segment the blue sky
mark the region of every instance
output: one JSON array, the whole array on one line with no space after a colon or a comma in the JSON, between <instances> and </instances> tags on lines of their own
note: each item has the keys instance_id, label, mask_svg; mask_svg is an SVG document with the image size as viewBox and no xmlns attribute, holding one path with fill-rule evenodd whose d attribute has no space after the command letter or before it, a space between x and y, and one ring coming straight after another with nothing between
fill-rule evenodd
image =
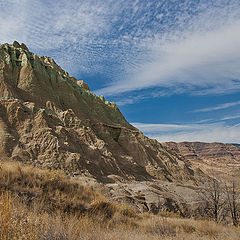
<instances>
[{"instance_id":1,"label":"blue sky","mask_svg":"<svg viewBox=\"0 0 240 240\"><path fill-rule=\"evenodd\" d=\"M17 41L26 43L30 50L40 55L46 55L54 58L58 64L72 75L87 82L93 92L99 95L104 95L107 100L116 102L127 120L144 132L147 136L155 138L161 141L180 141L231 142L240 143L240 8L240 0L234 0L190 0L167 1L159 0L87 0L83 1L71 0L53 0L49 1L23 0L0 0L0 43Z\"/></svg>"}]
</instances>

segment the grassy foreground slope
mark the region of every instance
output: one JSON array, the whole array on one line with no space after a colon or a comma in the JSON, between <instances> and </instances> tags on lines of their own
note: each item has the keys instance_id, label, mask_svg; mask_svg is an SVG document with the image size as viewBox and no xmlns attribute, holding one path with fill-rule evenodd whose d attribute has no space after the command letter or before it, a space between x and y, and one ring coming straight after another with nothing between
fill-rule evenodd
<instances>
[{"instance_id":1,"label":"grassy foreground slope","mask_svg":"<svg viewBox=\"0 0 240 240\"><path fill-rule=\"evenodd\" d=\"M144 214L137 214L127 206L119 206L112 203L94 190L89 188L57 171L44 170L11 162L1 162L0 173L0 240L21 239L41 240L45 239L74 240L80 239L89 240L106 240L110 239L114 240L129 239L199 239L240 239L240 233L238 229L230 226L225 226L204 220L182 219L176 215L164 212L158 215Z\"/></svg>"}]
</instances>

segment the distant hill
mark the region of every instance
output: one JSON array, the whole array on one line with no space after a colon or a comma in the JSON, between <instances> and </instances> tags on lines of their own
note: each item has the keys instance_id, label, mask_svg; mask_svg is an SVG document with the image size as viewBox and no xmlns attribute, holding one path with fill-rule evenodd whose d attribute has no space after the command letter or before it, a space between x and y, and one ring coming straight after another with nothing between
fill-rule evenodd
<instances>
[{"instance_id":1,"label":"distant hill","mask_svg":"<svg viewBox=\"0 0 240 240\"><path fill-rule=\"evenodd\" d=\"M214 143L192 142L182 142L178 143L170 142L165 142L167 143L162 143L163 145L179 154L185 158L185 159L189 160L194 168L199 168L207 174L220 179L232 179L232 177L240 177L240 144L232 144Z\"/></svg>"},{"instance_id":2,"label":"distant hill","mask_svg":"<svg viewBox=\"0 0 240 240\"><path fill-rule=\"evenodd\" d=\"M240 146L240 144L232 143L232 145L236 146Z\"/></svg>"}]
</instances>

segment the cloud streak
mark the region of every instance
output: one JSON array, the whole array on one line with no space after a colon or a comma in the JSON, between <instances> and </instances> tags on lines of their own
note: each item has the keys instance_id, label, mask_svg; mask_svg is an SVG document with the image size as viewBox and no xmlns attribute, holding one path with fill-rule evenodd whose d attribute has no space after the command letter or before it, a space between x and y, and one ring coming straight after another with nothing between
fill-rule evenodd
<instances>
[{"instance_id":1,"label":"cloud streak","mask_svg":"<svg viewBox=\"0 0 240 240\"><path fill-rule=\"evenodd\" d=\"M97 41L98 37L103 35L103 33L109 31L109 5L102 1L88 0L90 1L79 1L75 0L69 1L49 1L25 0L21 1L17 0L10 0L4 1L0 0L0 6L4 6L0 10L0 42L3 43L7 42L11 43L15 40L26 43L31 50L38 54L51 56L64 68L72 73L76 73L80 71L90 72L99 71L104 67L99 64L94 65L94 60L96 61L104 57L103 51L104 39L102 38Z\"/></svg>"},{"instance_id":2,"label":"cloud streak","mask_svg":"<svg viewBox=\"0 0 240 240\"><path fill-rule=\"evenodd\" d=\"M236 18L236 11L240 10L239 4L234 11L229 12L230 3L221 9L217 8L214 16L219 15L218 17L213 18L214 7L205 10L197 17L193 17L189 20L186 15L182 16L182 22L186 21L185 30L180 33L182 26L180 25L175 29L170 29L170 32L164 32L161 36L157 35L147 43L149 54L143 62L139 63L136 69L129 70L127 77L111 84L107 87L99 90L96 92L106 95L112 95L137 90L155 87L157 86L167 88L174 94L177 88L184 88L188 93L195 94L204 94L225 92L231 92L240 90L240 56L238 50L240 47L240 18Z\"/></svg>"},{"instance_id":3,"label":"cloud streak","mask_svg":"<svg viewBox=\"0 0 240 240\"><path fill-rule=\"evenodd\" d=\"M240 105L240 101L235 101L237 102L232 102L221 104L218 105L214 107L210 107L199 109L197 109L191 112L206 112L220 110L229 108L235 106Z\"/></svg>"},{"instance_id":4,"label":"cloud streak","mask_svg":"<svg viewBox=\"0 0 240 240\"><path fill-rule=\"evenodd\" d=\"M202 124L188 124L184 125L172 124L151 124L135 123L131 123L142 131L148 136L156 139L160 142L175 141L173 142L191 141L213 142L234 143L239 143L240 135L240 123L234 126L230 126L224 123Z\"/></svg>"},{"instance_id":5,"label":"cloud streak","mask_svg":"<svg viewBox=\"0 0 240 240\"><path fill-rule=\"evenodd\" d=\"M230 120L237 119L239 119L240 117L240 113L236 113L236 114L229 116L224 117L219 120L224 121Z\"/></svg>"}]
</instances>

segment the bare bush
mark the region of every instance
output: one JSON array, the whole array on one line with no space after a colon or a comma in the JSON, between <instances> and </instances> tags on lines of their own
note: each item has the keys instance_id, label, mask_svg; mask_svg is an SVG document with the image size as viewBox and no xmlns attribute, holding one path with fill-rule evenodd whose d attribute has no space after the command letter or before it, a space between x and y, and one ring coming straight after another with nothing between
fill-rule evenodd
<instances>
[{"instance_id":1,"label":"bare bush","mask_svg":"<svg viewBox=\"0 0 240 240\"><path fill-rule=\"evenodd\" d=\"M206 183L203 189L201 190L199 195L200 199L200 215L212 219L216 222L218 223L222 221L226 217L227 213L226 204L226 196L224 188L224 185L215 179L214 179L210 182Z\"/></svg>"},{"instance_id":2,"label":"bare bush","mask_svg":"<svg viewBox=\"0 0 240 240\"><path fill-rule=\"evenodd\" d=\"M233 225L236 226L238 226L239 225L240 213L239 193L236 182L234 179L230 185L225 184L225 187L227 199L228 210L229 210Z\"/></svg>"}]
</instances>

